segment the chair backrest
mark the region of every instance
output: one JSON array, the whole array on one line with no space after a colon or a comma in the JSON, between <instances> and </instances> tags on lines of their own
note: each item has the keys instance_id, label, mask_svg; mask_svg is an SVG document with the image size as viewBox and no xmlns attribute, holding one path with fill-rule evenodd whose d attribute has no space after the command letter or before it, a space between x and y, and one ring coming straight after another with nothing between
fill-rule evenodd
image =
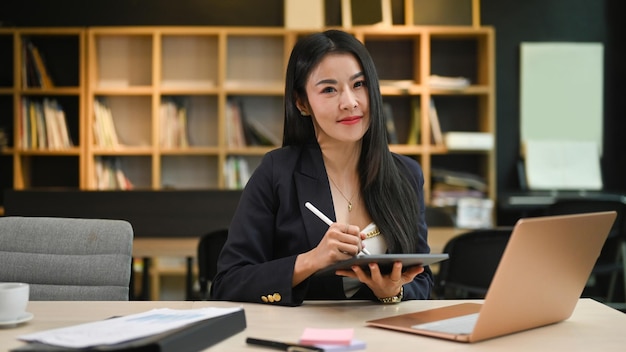
<instances>
[{"instance_id":1,"label":"chair backrest","mask_svg":"<svg viewBox=\"0 0 626 352\"><path fill-rule=\"evenodd\" d=\"M588 200L560 200L549 206L546 211L546 215L562 215L591 212L606 211L616 210L617 214L617 217L611 230L608 237L609 239L615 237L622 237L626 236L626 204L622 202L609 200L596 200L590 199Z\"/></svg>"},{"instance_id":2,"label":"chair backrest","mask_svg":"<svg viewBox=\"0 0 626 352\"><path fill-rule=\"evenodd\" d=\"M430 227L455 227L455 221L452 215L440 207L426 206L425 211L425 218L426 224Z\"/></svg>"},{"instance_id":3,"label":"chair backrest","mask_svg":"<svg viewBox=\"0 0 626 352\"><path fill-rule=\"evenodd\" d=\"M449 254L449 259L440 263L440 268L436 278L434 293L437 298L445 299L476 298L484 298L494 275L512 232L512 228L502 228L473 230L459 235L448 241L444 248L443 252Z\"/></svg>"},{"instance_id":4,"label":"chair backrest","mask_svg":"<svg viewBox=\"0 0 626 352\"><path fill-rule=\"evenodd\" d=\"M0 222L0 281L26 282L30 284L30 300L128 300L131 269L133 232L131 224L122 220L85 219L40 217L1 217Z\"/></svg>"},{"instance_id":5,"label":"chair backrest","mask_svg":"<svg viewBox=\"0 0 626 352\"><path fill-rule=\"evenodd\" d=\"M220 229L207 233L201 237L198 246L198 251L197 255L198 261L198 278L200 294L200 299L210 299L210 289L209 285L212 281L217 273L217 262L220 252L226 241L228 234L228 229Z\"/></svg>"}]
</instances>

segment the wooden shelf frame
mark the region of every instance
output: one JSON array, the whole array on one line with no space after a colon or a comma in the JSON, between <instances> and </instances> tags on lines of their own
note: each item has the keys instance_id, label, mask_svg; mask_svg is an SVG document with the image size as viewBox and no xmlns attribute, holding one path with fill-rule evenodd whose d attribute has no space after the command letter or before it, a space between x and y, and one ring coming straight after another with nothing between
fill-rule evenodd
<instances>
[{"instance_id":1,"label":"wooden shelf frame","mask_svg":"<svg viewBox=\"0 0 626 352\"><path fill-rule=\"evenodd\" d=\"M11 183L14 189L25 189L39 186L36 173L41 167L28 165L32 158L46 159L55 157L74 158L79 175L71 175L77 180L73 186L82 189L95 189L95 158L108 156L120 158L137 189L192 188L225 189L224 166L230 156L245 157L252 170L272 147L229 147L226 138L226 118L229 99L239 98L247 111L278 135L282 134L282 105L284 73L291 49L299 37L310 34L313 30L293 30L282 28L182 26L134 26L130 27L45 28L0 29L0 45L12 47L13 57L0 57L3 61L11 61L12 86L0 85L0 107L8 104L13 121L2 126L11 128L14 142L2 151L3 160L10 159L13 172ZM495 134L495 32L491 26L406 26L356 26L346 29L365 44L376 62L381 80L410 81L408 87L381 86L384 99L390 102L403 139L399 144L389 145L392 151L411 156L421 163L425 177L425 197L428 203L432 195L431 170L441 160L461 154L470 155L482 165L476 168L489 184L487 197L495 200L495 150L448 151L445 146L433 144L430 123L426 115L431 97L445 111L447 105L460 105L449 109L458 115L461 108L468 107L467 116L473 122L462 122L463 128ZM20 103L23 96L42 97L65 97L77 100L77 146L66 150L24 150L18 147ZM77 86L61 86L50 89L21 88L21 43L24 36L75 36L78 43L75 53L64 53L76 60L79 79ZM185 147L162 147L160 143L159 106L166 99L184 99L187 103L190 145ZM120 139L126 145L116 148L99 147L94 144L94 104L97 99L107 99L111 104ZM429 87L428 77L443 68L444 74L469 75L472 79L470 87L452 90ZM411 104L419 104L421 112L419 144L406 144L408 128L413 121ZM440 116L443 128L462 120L462 116Z\"/></svg>"}]
</instances>

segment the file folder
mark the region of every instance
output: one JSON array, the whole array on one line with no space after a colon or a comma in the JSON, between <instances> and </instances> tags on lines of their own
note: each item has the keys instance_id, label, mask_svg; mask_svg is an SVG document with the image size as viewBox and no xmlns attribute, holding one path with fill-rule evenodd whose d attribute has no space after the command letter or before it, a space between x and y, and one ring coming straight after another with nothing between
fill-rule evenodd
<instances>
[{"instance_id":1,"label":"file folder","mask_svg":"<svg viewBox=\"0 0 626 352\"><path fill-rule=\"evenodd\" d=\"M38 343L30 343L11 350L17 352L62 351L106 351L151 352L194 352L205 349L226 339L242 331L246 328L246 324L245 311L242 309L232 313L219 316L205 320L163 333L114 345L109 345L97 346L86 349L74 349Z\"/></svg>"}]
</instances>

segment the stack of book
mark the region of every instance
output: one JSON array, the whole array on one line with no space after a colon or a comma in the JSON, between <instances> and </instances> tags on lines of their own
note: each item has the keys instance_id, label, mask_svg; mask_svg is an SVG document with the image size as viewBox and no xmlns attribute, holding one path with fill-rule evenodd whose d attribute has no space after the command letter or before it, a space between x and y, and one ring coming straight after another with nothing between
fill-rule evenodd
<instances>
[{"instance_id":1,"label":"stack of book","mask_svg":"<svg viewBox=\"0 0 626 352\"><path fill-rule=\"evenodd\" d=\"M33 99L24 97L21 101L21 117L19 123L21 146L26 149L34 148L41 149L61 149L73 147L73 143L69 135L65 113L60 105L56 100L45 98L43 100Z\"/></svg>"},{"instance_id":2,"label":"stack of book","mask_svg":"<svg viewBox=\"0 0 626 352\"><path fill-rule=\"evenodd\" d=\"M171 148L176 147L183 148L189 146L187 126L187 110L183 105L171 100L161 102L160 111L160 146L166 148Z\"/></svg>"},{"instance_id":3,"label":"stack of book","mask_svg":"<svg viewBox=\"0 0 626 352\"><path fill-rule=\"evenodd\" d=\"M239 156L229 156L225 164L224 172L226 183L226 187L229 189L243 189L248 181L250 177L250 169L247 161L245 157Z\"/></svg>"},{"instance_id":4,"label":"stack of book","mask_svg":"<svg viewBox=\"0 0 626 352\"><path fill-rule=\"evenodd\" d=\"M94 135L95 145L101 147L118 147L120 144L118 138L112 114L110 108L100 101L94 101Z\"/></svg>"},{"instance_id":5,"label":"stack of book","mask_svg":"<svg viewBox=\"0 0 626 352\"><path fill-rule=\"evenodd\" d=\"M470 83L469 79L462 77L453 77L434 75L429 76L429 85L431 88L448 89L460 89L468 87Z\"/></svg>"},{"instance_id":6,"label":"stack of book","mask_svg":"<svg viewBox=\"0 0 626 352\"><path fill-rule=\"evenodd\" d=\"M476 198L480 199L485 198L488 187L486 181L480 176L469 173L442 169L432 168L432 181L433 187L431 204L435 206L442 207L456 207L460 199L465 198Z\"/></svg>"},{"instance_id":7,"label":"stack of book","mask_svg":"<svg viewBox=\"0 0 626 352\"><path fill-rule=\"evenodd\" d=\"M120 159L116 157L101 157L97 156L95 159L95 176L96 186L98 190L129 190L133 189L133 184L123 172Z\"/></svg>"}]
</instances>

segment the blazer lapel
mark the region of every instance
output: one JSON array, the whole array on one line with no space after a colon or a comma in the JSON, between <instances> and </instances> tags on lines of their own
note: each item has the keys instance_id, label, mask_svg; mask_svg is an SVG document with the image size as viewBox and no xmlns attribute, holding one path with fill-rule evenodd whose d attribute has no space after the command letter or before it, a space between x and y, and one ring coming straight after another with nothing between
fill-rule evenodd
<instances>
[{"instance_id":1,"label":"blazer lapel","mask_svg":"<svg viewBox=\"0 0 626 352\"><path fill-rule=\"evenodd\" d=\"M333 221L336 219L328 180L319 146L315 144L303 148L299 168L294 171L294 180L296 187L297 196L299 200L299 207L305 227L306 234L311 246L316 246L328 229L329 226L304 206L305 202L310 202Z\"/></svg>"}]
</instances>

